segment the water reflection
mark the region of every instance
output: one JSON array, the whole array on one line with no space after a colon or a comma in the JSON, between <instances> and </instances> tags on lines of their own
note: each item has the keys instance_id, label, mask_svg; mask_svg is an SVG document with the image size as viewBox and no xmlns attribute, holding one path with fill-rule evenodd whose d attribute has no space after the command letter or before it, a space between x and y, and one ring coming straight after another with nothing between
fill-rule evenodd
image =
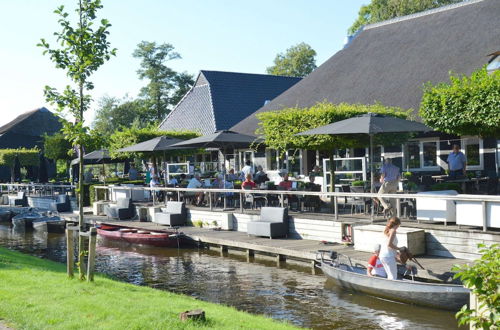
<instances>
[{"instance_id":1,"label":"water reflection","mask_svg":"<svg viewBox=\"0 0 500 330\"><path fill-rule=\"evenodd\" d=\"M312 276L308 268L288 264L281 268L276 268L273 261L257 259L253 262L248 263L243 255L230 255L224 258L214 251L191 249L171 249L125 245L115 242L98 239L96 267L98 271L124 281L140 285L144 285L189 295L199 299L233 306L241 310L267 315L279 320L286 320L299 326L320 329L409 329L448 329L457 327L452 313L391 302L369 296L345 292L323 276ZM49 234L36 231L16 232L7 224L0 224L0 245L61 262L65 262L65 236L60 234Z\"/></svg>"}]
</instances>

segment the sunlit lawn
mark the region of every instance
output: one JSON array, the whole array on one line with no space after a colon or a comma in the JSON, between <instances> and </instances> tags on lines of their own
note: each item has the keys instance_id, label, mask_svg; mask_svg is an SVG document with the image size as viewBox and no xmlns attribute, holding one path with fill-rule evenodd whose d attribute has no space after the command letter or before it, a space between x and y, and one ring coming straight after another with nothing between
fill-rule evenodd
<instances>
[{"instance_id":1,"label":"sunlit lawn","mask_svg":"<svg viewBox=\"0 0 500 330\"><path fill-rule=\"evenodd\" d=\"M0 248L0 320L17 329L196 329L203 328L226 329L292 329L291 325L278 322L268 318L238 311L233 308L196 300L191 297L115 281L102 276L96 276L95 282L91 283L68 279L65 272L65 265ZM180 312L200 308L206 311L207 322L181 322L178 316Z\"/></svg>"}]
</instances>

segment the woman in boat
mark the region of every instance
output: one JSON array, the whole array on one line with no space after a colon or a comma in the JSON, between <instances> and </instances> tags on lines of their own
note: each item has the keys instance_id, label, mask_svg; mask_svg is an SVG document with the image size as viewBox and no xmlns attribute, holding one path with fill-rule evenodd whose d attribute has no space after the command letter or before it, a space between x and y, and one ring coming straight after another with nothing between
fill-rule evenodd
<instances>
[{"instance_id":1,"label":"woman in boat","mask_svg":"<svg viewBox=\"0 0 500 330\"><path fill-rule=\"evenodd\" d=\"M397 266L396 262L397 252L399 249L397 245L398 241L397 240L396 233L401 223L400 219L396 217L391 217L388 221L384 230L385 239L381 246L379 256L381 263L382 263L387 274L387 278L392 280L397 278Z\"/></svg>"}]
</instances>

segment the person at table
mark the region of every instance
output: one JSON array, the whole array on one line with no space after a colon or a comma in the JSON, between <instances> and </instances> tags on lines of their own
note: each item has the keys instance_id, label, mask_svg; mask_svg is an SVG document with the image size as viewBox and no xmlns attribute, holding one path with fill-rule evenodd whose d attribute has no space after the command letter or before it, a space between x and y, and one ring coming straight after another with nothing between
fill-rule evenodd
<instances>
[{"instance_id":1,"label":"person at table","mask_svg":"<svg viewBox=\"0 0 500 330\"><path fill-rule=\"evenodd\" d=\"M449 170L449 178L453 180L458 179L466 175L466 158L464 154L460 150L459 145L455 144L452 149L452 151L449 155L447 159Z\"/></svg>"},{"instance_id":2,"label":"person at table","mask_svg":"<svg viewBox=\"0 0 500 330\"><path fill-rule=\"evenodd\" d=\"M321 206L321 201L318 195L306 195L305 198L305 206L314 208L315 211L319 210ZM317 192L321 191L321 186L317 184L315 184L315 175L311 173L309 176L309 182L305 182L305 191Z\"/></svg>"},{"instance_id":3,"label":"person at table","mask_svg":"<svg viewBox=\"0 0 500 330\"><path fill-rule=\"evenodd\" d=\"M158 176L157 175L153 175L150 181L150 188L160 187L160 180ZM155 194L158 201L162 201L163 199L163 192L155 189L151 192Z\"/></svg>"},{"instance_id":4,"label":"person at table","mask_svg":"<svg viewBox=\"0 0 500 330\"><path fill-rule=\"evenodd\" d=\"M292 181L289 180L289 176L288 173L285 173L283 176L283 180L279 183L279 187L280 187L284 190L292 190Z\"/></svg>"},{"instance_id":5,"label":"person at table","mask_svg":"<svg viewBox=\"0 0 500 330\"><path fill-rule=\"evenodd\" d=\"M257 171L254 176L254 180L256 184L260 184L269 181L269 179L267 175L264 171L262 166L259 165L257 168Z\"/></svg>"},{"instance_id":6,"label":"person at table","mask_svg":"<svg viewBox=\"0 0 500 330\"><path fill-rule=\"evenodd\" d=\"M376 276L385 278L387 277L387 273L386 273L383 265L380 260L379 256L381 248L381 245L377 243L378 244L375 244L373 249L373 253L368 262L367 269L367 275L370 276Z\"/></svg>"},{"instance_id":7,"label":"person at table","mask_svg":"<svg viewBox=\"0 0 500 330\"><path fill-rule=\"evenodd\" d=\"M131 164L131 166L128 173L129 180L134 181L134 180L138 180L138 172L135 168L134 164Z\"/></svg>"},{"instance_id":8,"label":"person at table","mask_svg":"<svg viewBox=\"0 0 500 330\"><path fill-rule=\"evenodd\" d=\"M194 177L190 180L187 186L187 188L201 188L203 185L200 180L200 175L199 173L195 173ZM203 192L196 192L195 194L194 192L195 200L195 204L199 206L203 202L204 194Z\"/></svg>"},{"instance_id":9,"label":"person at table","mask_svg":"<svg viewBox=\"0 0 500 330\"><path fill-rule=\"evenodd\" d=\"M234 168L231 168L228 174L227 175L227 180L229 181L233 181L238 180L238 175L235 174L235 172Z\"/></svg>"},{"instance_id":10,"label":"person at table","mask_svg":"<svg viewBox=\"0 0 500 330\"><path fill-rule=\"evenodd\" d=\"M244 179L245 177L245 180L248 174L252 174L253 177L254 171L254 170L252 166L251 167L251 163L248 159L248 161L246 161L245 165L242 169L241 171L243 175Z\"/></svg>"},{"instance_id":11,"label":"person at table","mask_svg":"<svg viewBox=\"0 0 500 330\"><path fill-rule=\"evenodd\" d=\"M380 178L381 186L378 192L379 194L383 194L396 193L398 189L398 185L400 177L400 169L396 166L392 164L392 159L386 158L383 166L380 171ZM384 209L384 214L391 210L392 206L385 201L383 197L379 197L380 202Z\"/></svg>"},{"instance_id":12,"label":"person at table","mask_svg":"<svg viewBox=\"0 0 500 330\"><path fill-rule=\"evenodd\" d=\"M387 274L387 278L392 280L397 278L397 266L396 262L397 254L400 248L398 248L397 230L401 223L400 219L396 217L393 217L388 220L385 228L383 233L384 235L384 240L381 246L379 257L384 269Z\"/></svg>"},{"instance_id":13,"label":"person at table","mask_svg":"<svg viewBox=\"0 0 500 330\"><path fill-rule=\"evenodd\" d=\"M242 189L254 189L258 186L257 185L252 179L252 175L251 173L247 173L245 181L242 184Z\"/></svg>"}]
</instances>

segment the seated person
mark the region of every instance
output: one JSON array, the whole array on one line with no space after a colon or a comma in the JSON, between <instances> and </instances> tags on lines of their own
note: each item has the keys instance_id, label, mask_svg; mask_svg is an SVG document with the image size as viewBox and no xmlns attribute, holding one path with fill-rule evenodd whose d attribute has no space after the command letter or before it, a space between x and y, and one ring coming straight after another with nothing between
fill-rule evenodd
<instances>
[{"instance_id":1,"label":"seated person","mask_svg":"<svg viewBox=\"0 0 500 330\"><path fill-rule=\"evenodd\" d=\"M153 175L151 180L150 183L150 187L153 188L161 186L159 178L157 175ZM163 192L159 190L153 190L153 192L156 196L159 202L163 200Z\"/></svg>"},{"instance_id":2,"label":"seated person","mask_svg":"<svg viewBox=\"0 0 500 330\"><path fill-rule=\"evenodd\" d=\"M368 262L367 271L367 275L370 276L387 277L387 275L383 266L379 258L380 248L381 248L380 244L375 244L373 250L373 254L370 258Z\"/></svg>"},{"instance_id":3,"label":"seated person","mask_svg":"<svg viewBox=\"0 0 500 330\"><path fill-rule=\"evenodd\" d=\"M315 176L314 174L310 174L309 177L309 182L306 182L305 185L305 191L319 191L321 190L321 186L317 184L315 184Z\"/></svg>"},{"instance_id":4,"label":"seated person","mask_svg":"<svg viewBox=\"0 0 500 330\"><path fill-rule=\"evenodd\" d=\"M229 181L233 181L238 180L238 176L235 173L234 167L232 170L231 168L227 176L227 180Z\"/></svg>"},{"instance_id":5,"label":"seated person","mask_svg":"<svg viewBox=\"0 0 500 330\"><path fill-rule=\"evenodd\" d=\"M279 184L279 188L280 187L285 190L292 190L292 181L289 180L288 172L283 175L283 182L282 180Z\"/></svg>"},{"instance_id":6,"label":"seated person","mask_svg":"<svg viewBox=\"0 0 500 330\"><path fill-rule=\"evenodd\" d=\"M255 189L257 185L256 184L252 179L252 174L250 173L248 173L246 177L246 179L242 184L242 189Z\"/></svg>"},{"instance_id":7,"label":"seated person","mask_svg":"<svg viewBox=\"0 0 500 330\"><path fill-rule=\"evenodd\" d=\"M174 186L178 186L179 184L179 182L176 177L172 176L171 175L170 181L169 179L168 184Z\"/></svg>"},{"instance_id":8,"label":"seated person","mask_svg":"<svg viewBox=\"0 0 500 330\"><path fill-rule=\"evenodd\" d=\"M201 183L200 179L200 175L199 173L195 173L194 177L190 180L187 186L187 188L201 188L203 184ZM195 197L194 203L199 206L200 205L202 204L204 197L204 193L202 192L198 192L194 193Z\"/></svg>"},{"instance_id":9,"label":"seated person","mask_svg":"<svg viewBox=\"0 0 500 330\"><path fill-rule=\"evenodd\" d=\"M129 179L129 180L134 181L134 180L138 180L139 176L138 172L135 168L134 164L131 164L131 166L128 173Z\"/></svg>"},{"instance_id":10,"label":"seated person","mask_svg":"<svg viewBox=\"0 0 500 330\"><path fill-rule=\"evenodd\" d=\"M211 187L216 188L224 189L224 176L222 174L218 174L216 178L211 185Z\"/></svg>"},{"instance_id":11,"label":"seated person","mask_svg":"<svg viewBox=\"0 0 500 330\"><path fill-rule=\"evenodd\" d=\"M260 184L265 182L270 181L267 175L263 170L262 166L259 165L257 168L257 172L255 173L254 178L256 184Z\"/></svg>"}]
</instances>

